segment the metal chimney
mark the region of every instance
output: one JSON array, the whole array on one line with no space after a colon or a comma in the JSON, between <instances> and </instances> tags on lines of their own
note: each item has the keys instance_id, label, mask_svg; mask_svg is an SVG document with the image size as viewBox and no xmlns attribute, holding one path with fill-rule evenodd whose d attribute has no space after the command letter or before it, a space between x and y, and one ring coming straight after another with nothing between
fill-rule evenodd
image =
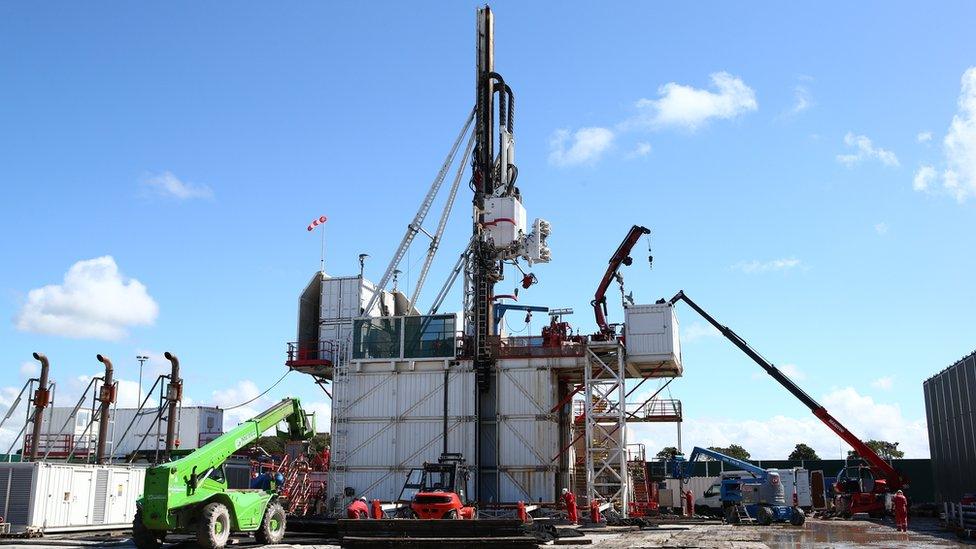
<instances>
[{"instance_id":1,"label":"metal chimney","mask_svg":"<svg viewBox=\"0 0 976 549\"><path fill-rule=\"evenodd\" d=\"M99 431L96 450L96 463L107 463L105 451L108 437L111 414L110 408L116 397L113 376L113 367L109 358L99 354L95 357L105 365L105 373L99 395L100 406L99 423Z\"/></svg>"},{"instance_id":2,"label":"metal chimney","mask_svg":"<svg viewBox=\"0 0 976 549\"><path fill-rule=\"evenodd\" d=\"M34 395L34 401L35 409L33 419L33 428L31 441L30 456L30 461L36 461L38 453L38 448L41 435L43 419L43 410L49 403L50 392L48 388L49 370L49 362L46 356L40 353L34 352L33 357L40 362L41 367L40 372L38 388Z\"/></svg>"},{"instance_id":3,"label":"metal chimney","mask_svg":"<svg viewBox=\"0 0 976 549\"><path fill-rule=\"evenodd\" d=\"M168 401L168 410L166 434L166 449L167 457L169 457L172 451L176 448L177 408L182 396L182 382L180 375L179 361L176 355L169 352L164 353L165 358L171 362L171 372L166 397Z\"/></svg>"}]
</instances>

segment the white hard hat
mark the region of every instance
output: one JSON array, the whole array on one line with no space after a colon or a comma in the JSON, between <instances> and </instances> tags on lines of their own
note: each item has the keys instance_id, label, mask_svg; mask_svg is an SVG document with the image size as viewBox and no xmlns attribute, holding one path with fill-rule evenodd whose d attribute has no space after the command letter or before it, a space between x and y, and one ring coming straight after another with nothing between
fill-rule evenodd
<instances>
[{"instance_id":1,"label":"white hard hat","mask_svg":"<svg viewBox=\"0 0 976 549\"><path fill-rule=\"evenodd\" d=\"M563 488L562 491L563 495L564 494L569 492L568 488Z\"/></svg>"},{"instance_id":2,"label":"white hard hat","mask_svg":"<svg viewBox=\"0 0 976 549\"><path fill-rule=\"evenodd\" d=\"M367 500L368 499L364 496L360 496L358 499L361 501L366 502Z\"/></svg>"}]
</instances>

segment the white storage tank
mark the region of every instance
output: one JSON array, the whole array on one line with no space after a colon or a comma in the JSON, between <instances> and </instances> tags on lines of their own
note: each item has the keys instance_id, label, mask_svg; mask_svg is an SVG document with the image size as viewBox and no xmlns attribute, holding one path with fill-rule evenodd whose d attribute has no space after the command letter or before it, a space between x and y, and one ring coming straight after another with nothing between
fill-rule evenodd
<instances>
[{"instance_id":1,"label":"white storage tank","mask_svg":"<svg viewBox=\"0 0 976 549\"><path fill-rule=\"evenodd\" d=\"M32 531L39 532L57 532L102 529L130 528L136 509L135 502L142 494L146 469L136 466L71 464L41 461L29 463L0 463L0 512L13 533Z\"/></svg>"},{"instance_id":2,"label":"white storage tank","mask_svg":"<svg viewBox=\"0 0 976 549\"><path fill-rule=\"evenodd\" d=\"M682 370L678 324L673 307L665 303L646 305L633 305L625 308L625 327L624 332L626 351L626 363L629 368L636 368L642 375L654 377L672 377L681 376Z\"/></svg>"}]
</instances>

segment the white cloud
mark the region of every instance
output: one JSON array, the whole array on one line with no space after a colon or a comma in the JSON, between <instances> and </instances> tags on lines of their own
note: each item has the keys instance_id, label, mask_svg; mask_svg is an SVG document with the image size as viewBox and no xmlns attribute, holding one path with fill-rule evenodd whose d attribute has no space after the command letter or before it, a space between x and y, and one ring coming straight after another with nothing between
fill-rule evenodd
<instances>
[{"instance_id":1,"label":"white cloud","mask_svg":"<svg viewBox=\"0 0 976 549\"><path fill-rule=\"evenodd\" d=\"M49 285L31 290L24 305L14 321L18 330L76 338L88 338L116 340L126 336L126 328L153 324L158 314L158 305L148 293L146 287L136 279L129 279L121 274L115 261L111 256L79 261L70 267L64 278L62 285Z\"/></svg>"},{"instance_id":2,"label":"white cloud","mask_svg":"<svg viewBox=\"0 0 976 549\"><path fill-rule=\"evenodd\" d=\"M797 443L803 442L813 447L822 458L833 459L844 457L850 448L834 433L812 414L802 415L797 411L797 417L777 415L763 419L739 421L722 418L686 418L682 427L682 440L687 452L694 446L725 446L735 443L743 446L757 459L785 459ZM850 387L833 390L820 400L842 424L863 440L876 439L897 442L908 458L925 458L929 456L925 419L909 420L903 416L899 405L875 402L871 397L862 395ZM628 427L628 442L643 442L651 455L664 446L671 446L675 443L673 425L634 424ZM803 410L802 405L797 404L797 410Z\"/></svg>"},{"instance_id":3,"label":"white cloud","mask_svg":"<svg viewBox=\"0 0 976 549\"><path fill-rule=\"evenodd\" d=\"M784 271L792 269L800 265L801 261L796 258L782 258L763 262L758 260L740 262L730 267L734 270L738 270L744 273L751 274L773 271Z\"/></svg>"},{"instance_id":4,"label":"white cloud","mask_svg":"<svg viewBox=\"0 0 976 549\"><path fill-rule=\"evenodd\" d=\"M254 399L246 405L232 410L224 410L224 430L229 429L244 421L253 417L272 404L271 400L265 396L257 397L262 392L252 380L242 380L225 389L213 391L211 397L211 402L221 408L233 407Z\"/></svg>"},{"instance_id":5,"label":"white cloud","mask_svg":"<svg viewBox=\"0 0 976 549\"><path fill-rule=\"evenodd\" d=\"M913 189L920 192L925 192L929 190L937 175L934 167L926 165L922 165L915 173L913 181Z\"/></svg>"},{"instance_id":6,"label":"white cloud","mask_svg":"<svg viewBox=\"0 0 976 549\"><path fill-rule=\"evenodd\" d=\"M549 160L550 164L561 167L592 164L599 160L612 144L615 135L610 129L599 127L587 127L578 129L574 134L564 128L554 132L550 139L550 149Z\"/></svg>"},{"instance_id":7,"label":"white cloud","mask_svg":"<svg viewBox=\"0 0 976 549\"><path fill-rule=\"evenodd\" d=\"M633 150L627 156L631 158L644 157L651 153L652 148L651 144L646 142L638 142Z\"/></svg>"},{"instance_id":8,"label":"white cloud","mask_svg":"<svg viewBox=\"0 0 976 549\"><path fill-rule=\"evenodd\" d=\"M25 395L19 403L10 420L8 420L0 430L0 453L6 453L18 432L23 425L22 423L28 400ZM0 418L4 417L20 391L21 387L2 387L0 390ZM17 445L12 451L15 451L21 446Z\"/></svg>"},{"instance_id":9,"label":"white cloud","mask_svg":"<svg viewBox=\"0 0 976 549\"><path fill-rule=\"evenodd\" d=\"M214 194L211 188L205 185L199 185L182 181L169 171L165 171L158 174L146 176L143 180L143 186L154 195L182 200L198 198L212 198Z\"/></svg>"},{"instance_id":10,"label":"white cloud","mask_svg":"<svg viewBox=\"0 0 976 549\"><path fill-rule=\"evenodd\" d=\"M779 370L789 377L791 379L795 381L800 381L806 379L806 374L801 370L794 364L785 364L781 366L778 366Z\"/></svg>"},{"instance_id":11,"label":"white cloud","mask_svg":"<svg viewBox=\"0 0 976 549\"><path fill-rule=\"evenodd\" d=\"M894 376L883 376L871 382L872 387L885 390L890 390L893 386L894 380Z\"/></svg>"},{"instance_id":12,"label":"white cloud","mask_svg":"<svg viewBox=\"0 0 976 549\"><path fill-rule=\"evenodd\" d=\"M945 166L941 174L942 185L941 191L951 196L961 203L976 195L976 66L966 69L961 80L961 89L958 101L958 110L952 120L948 131L943 140L943 149ZM933 191L933 185L939 178L936 168L930 165L923 165L915 173L913 181L913 190L925 192ZM917 135L918 142L928 142L931 138L931 132L923 132Z\"/></svg>"},{"instance_id":13,"label":"white cloud","mask_svg":"<svg viewBox=\"0 0 976 549\"><path fill-rule=\"evenodd\" d=\"M723 71L712 73L710 77L714 91L696 88L672 82L667 83L658 89L659 99L642 98L635 104L640 114L636 117L623 125L649 128L668 127L678 127L693 131L702 126L712 119L729 119L758 109L755 92L739 78Z\"/></svg>"},{"instance_id":14,"label":"white cloud","mask_svg":"<svg viewBox=\"0 0 976 549\"><path fill-rule=\"evenodd\" d=\"M794 103L788 114L795 116L807 110L814 105L810 91L805 85L797 85L794 89Z\"/></svg>"},{"instance_id":15,"label":"white cloud","mask_svg":"<svg viewBox=\"0 0 976 549\"><path fill-rule=\"evenodd\" d=\"M312 401L314 402L303 401L302 406L306 413L314 413L316 430L318 433L331 432L331 403L323 401Z\"/></svg>"},{"instance_id":16,"label":"white cloud","mask_svg":"<svg viewBox=\"0 0 976 549\"><path fill-rule=\"evenodd\" d=\"M882 236L887 234L889 229L888 225L884 222L880 222L876 224L875 223L874 228L877 234L882 235Z\"/></svg>"},{"instance_id":17,"label":"white cloud","mask_svg":"<svg viewBox=\"0 0 976 549\"><path fill-rule=\"evenodd\" d=\"M854 147L857 153L851 154L843 154L837 155L837 161L848 167L852 167L866 160L876 159L886 166L896 167L900 165L897 156L891 151L875 146L869 138L863 135L857 135L849 132L845 135L844 142L849 147Z\"/></svg>"},{"instance_id":18,"label":"white cloud","mask_svg":"<svg viewBox=\"0 0 976 549\"><path fill-rule=\"evenodd\" d=\"M680 336L681 336L682 343L689 343L703 338L714 337L721 335L719 331L710 324L707 324L699 321L695 321L681 328Z\"/></svg>"},{"instance_id":19,"label":"white cloud","mask_svg":"<svg viewBox=\"0 0 976 549\"><path fill-rule=\"evenodd\" d=\"M36 362L26 361L21 364L19 369L20 373L23 377L28 378L34 377L38 375L40 370L40 365Z\"/></svg>"},{"instance_id":20,"label":"white cloud","mask_svg":"<svg viewBox=\"0 0 976 549\"><path fill-rule=\"evenodd\" d=\"M947 167L943 175L943 188L960 203L976 193L976 65L966 70L962 78L961 92L958 102L958 113L954 116L948 132L943 141Z\"/></svg>"},{"instance_id":21,"label":"white cloud","mask_svg":"<svg viewBox=\"0 0 976 549\"><path fill-rule=\"evenodd\" d=\"M918 143L925 143L930 142L933 136L932 132L927 131L917 133L916 139Z\"/></svg>"}]
</instances>

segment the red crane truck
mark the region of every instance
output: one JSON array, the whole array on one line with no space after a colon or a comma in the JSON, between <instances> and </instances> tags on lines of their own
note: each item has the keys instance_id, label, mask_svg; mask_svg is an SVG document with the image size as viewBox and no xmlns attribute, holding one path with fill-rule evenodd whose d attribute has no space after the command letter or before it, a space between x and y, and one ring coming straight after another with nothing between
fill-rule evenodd
<instances>
[{"instance_id":1,"label":"red crane truck","mask_svg":"<svg viewBox=\"0 0 976 549\"><path fill-rule=\"evenodd\" d=\"M872 516L882 516L886 509L886 496L908 486L909 479L882 458L861 440L847 429L823 407L772 364L753 349L735 332L717 321L680 290L668 303L672 305L681 300L686 303L812 411L812 413L855 450L858 455L866 461L868 465L847 466L841 470L834 485L835 497L835 511L842 516L851 516L858 513L866 513Z\"/></svg>"}]
</instances>

